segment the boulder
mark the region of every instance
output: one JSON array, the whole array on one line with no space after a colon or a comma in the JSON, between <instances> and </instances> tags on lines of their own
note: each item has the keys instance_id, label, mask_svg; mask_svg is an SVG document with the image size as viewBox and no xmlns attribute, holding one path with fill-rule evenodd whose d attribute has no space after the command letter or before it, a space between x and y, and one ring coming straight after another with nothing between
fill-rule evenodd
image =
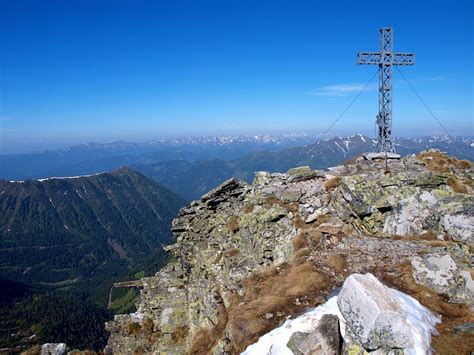
<instances>
[{"instance_id":1,"label":"boulder","mask_svg":"<svg viewBox=\"0 0 474 355\"><path fill-rule=\"evenodd\" d=\"M304 355L308 354L315 355L335 355L339 353L340 343L339 320L337 316L332 314L324 314L321 319L318 326L310 333L297 332L293 333L286 346L292 351L294 355Z\"/></svg>"},{"instance_id":2,"label":"boulder","mask_svg":"<svg viewBox=\"0 0 474 355\"><path fill-rule=\"evenodd\" d=\"M386 349L395 348L407 348L411 347L411 339L410 328L407 322L406 314L400 304L388 288L381 283L371 274L353 274L347 278L342 287L338 299L338 305L341 312L347 323L347 325L356 336L364 348L371 350L382 348Z\"/></svg>"},{"instance_id":3,"label":"boulder","mask_svg":"<svg viewBox=\"0 0 474 355\"><path fill-rule=\"evenodd\" d=\"M46 343L41 346L40 355L62 355L66 354L67 348L66 344L64 343Z\"/></svg>"}]
</instances>

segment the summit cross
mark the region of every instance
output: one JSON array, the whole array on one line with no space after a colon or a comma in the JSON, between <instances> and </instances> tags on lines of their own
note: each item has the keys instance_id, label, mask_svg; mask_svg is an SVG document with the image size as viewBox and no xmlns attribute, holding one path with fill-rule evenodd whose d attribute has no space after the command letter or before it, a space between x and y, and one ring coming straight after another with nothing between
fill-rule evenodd
<instances>
[{"instance_id":1,"label":"summit cross","mask_svg":"<svg viewBox=\"0 0 474 355\"><path fill-rule=\"evenodd\" d=\"M376 121L378 128L377 152L382 153L395 153L394 145L391 137L392 129L392 65L415 65L415 53L409 53L393 52L393 30L389 27L384 27L380 29L380 52L359 52L357 55L357 65L379 65L379 111Z\"/></svg>"}]
</instances>

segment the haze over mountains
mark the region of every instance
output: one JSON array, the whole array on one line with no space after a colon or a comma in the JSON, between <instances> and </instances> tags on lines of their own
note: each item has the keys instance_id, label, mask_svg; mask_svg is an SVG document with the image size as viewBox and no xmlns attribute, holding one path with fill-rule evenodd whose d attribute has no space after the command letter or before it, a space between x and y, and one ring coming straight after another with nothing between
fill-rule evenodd
<instances>
[{"instance_id":1,"label":"haze over mountains","mask_svg":"<svg viewBox=\"0 0 474 355\"><path fill-rule=\"evenodd\" d=\"M357 155L374 149L374 140L361 134L343 138L337 137L316 141L317 137L307 134L290 134L279 136L262 135L250 137L240 136L206 137L186 137L174 140L153 141L142 143L132 143L121 141L102 144L91 143L42 153L0 156L0 179L19 180L57 176L76 176L110 171L125 166L131 167L154 179L164 186L179 194L187 200L196 199L213 187L228 178L234 176L248 181L252 179L254 172L260 170L283 172L296 165L308 165L315 169L331 167ZM443 136L439 137L396 138L396 150L402 155L414 153L429 148L437 148L461 159L474 159L473 137L457 137L453 138Z\"/></svg>"},{"instance_id":2,"label":"haze over mountains","mask_svg":"<svg viewBox=\"0 0 474 355\"><path fill-rule=\"evenodd\" d=\"M358 135L342 138L335 137L319 141L314 148L310 148L319 138L309 134L289 134L280 136L260 135L250 137L240 136L191 137L169 140L152 141L143 143L134 143L122 141L107 143L88 143L61 149L28 154L10 155L0 155L0 179L19 180L57 176L74 176L109 171L124 166L151 164L168 161L181 160L192 162L218 159L228 161L241 159L251 161L258 155L263 159L269 159L285 157L289 160L293 159L293 165L309 150L308 161L315 168L326 167L365 151L373 150L373 140L365 136ZM474 153L471 145L474 141L473 137L459 137L451 138L443 137L397 138L396 145L398 152L403 155L432 147L441 149L462 159L472 157ZM260 152L273 152L270 154L264 154Z\"/></svg>"}]
</instances>

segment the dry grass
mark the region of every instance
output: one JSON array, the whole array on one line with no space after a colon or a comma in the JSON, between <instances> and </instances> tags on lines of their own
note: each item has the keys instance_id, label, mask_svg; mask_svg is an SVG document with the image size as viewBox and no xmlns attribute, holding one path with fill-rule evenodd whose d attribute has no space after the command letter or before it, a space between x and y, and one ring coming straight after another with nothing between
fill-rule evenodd
<instances>
[{"instance_id":1,"label":"dry grass","mask_svg":"<svg viewBox=\"0 0 474 355\"><path fill-rule=\"evenodd\" d=\"M341 182L341 178L339 177L334 177L330 179L329 179L323 183L325 184L323 185L326 191L331 191L338 187L339 186Z\"/></svg>"},{"instance_id":2,"label":"dry grass","mask_svg":"<svg viewBox=\"0 0 474 355\"><path fill-rule=\"evenodd\" d=\"M432 345L435 353L440 354L469 354L474 348L474 335L470 334L457 334L452 331L454 326L474 321L474 318L467 305L450 303L446 301L443 297L435 293L432 289L416 283L412 276L412 269L410 264L406 263L397 266L397 270L401 270L402 276L391 276L386 273L382 274L382 278L385 283L402 291L417 299L421 303L436 313L442 316L442 323L438 324L437 329L440 334L432 338Z\"/></svg>"},{"instance_id":3,"label":"dry grass","mask_svg":"<svg viewBox=\"0 0 474 355\"><path fill-rule=\"evenodd\" d=\"M244 209L244 213L249 214L247 213L252 213L255 207L255 205L253 204L249 204L245 205Z\"/></svg>"},{"instance_id":4,"label":"dry grass","mask_svg":"<svg viewBox=\"0 0 474 355\"><path fill-rule=\"evenodd\" d=\"M128 334L129 335L137 335L142 333L142 327L140 323L134 322L130 322L132 323L127 323L126 327L126 331Z\"/></svg>"},{"instance_id":5,"label":"dry grass","mask_svg":"<svg viewBox=\"0 0 474 355\"><path fill-rule=\"evenodd\" d=\"M308 307L315 306L324 301L324 297L332 284L318 272L312 264L306 262L299 264L283 264L254 275L242 281L246 293L242 296L234 292L229 296L230 306L226 309L222 306L218 313L219 323L212 329L204 329L197 331L193 338L189 354L209 354L219 339L223 338L225 329L232 332L231 353L239 353L265 333L276 327L290 315L294 315L302 312ZM301 252L305 249L302 242L297 242ZM267 313L272 313L273 317L266 317ZM297 298L300 302L295 302Z\"/></svg>"},{"instance_id":6,"label":"dry grass","mask_svg":"<svg viewBox=\"0 0 474 355\"><path fill-rule=\"evenodd\" d=\"M315 296L328 289L330 285L311 263L303 263L298 265L285 265L278 268L274 268L253 276L244 281L244 286L247 291L242 298L234 293L231 306L228 312L230 326L232 330L234 341L233 345L235 352L241 352L249 345L257 340L259 336L274 328L289 315L293 315L303 311L306 307L315 305L323 300L316 301ZM308 300L306 305L294 303L297 298L301 301ZM264 316L269 312L274 316L268 319Z\"/></svg>"},{"instance_id":7,"label":"dry grass","mask_svg":"<svg viewBox=\"0 0 474 355\"><path fill-rule=\"evenodd\" d=\"M297 202L289 203L283 201L273 196L271 196L266 199L266 205L270 207L270 206L275 204L278 205L283 208L288 212L297 212L298 210L299 205Z\"/></svg>"},{"instance_id":8,"label":"dry grass","mask_svg":"<svg viewBox=\"0 0 474 355\"><path fill-rule=\"evenodd\" d=\"M346 268L347 268L347 264L345 256L341 254L331 254L333 255L329 255L322 258L322 261L332 269L339 273L343 273Z\"/></svg>"},{"instance_id":9,"label":"dry grass","mask_svg":"<svg viewBox=\"0 0 474 355\"><path fill-rule=\"evenodd\" d=\"M172 338L173 343L177 344L184 343L189 333L189 328L185 326L180 326L182 327L177 327L171 335L171 340Z\"/></svg>"},{"instance_id":10,"label":"dry grass","mask_svg":"<svg viewBox=\"0 0 474 355\"><path fill-rule=\"evenodd\" d=\"M417 155L418 159L424 162L427 168L433 171L441 173L452 173L452 168L465 169L473 168L474 164L467 160L461 160L451 157L444 153L438 152L425 152Z\"/></svg>"},{"instance_id":11,"label":"dry grass","mask_svg":"<svg viewBox=\"0 0 474 355\"><path fill-rule=\"evenodd\" d=\"M468 187L465 185L457 178L453 175L450 175L448 178L448 185L452 188L454 192L468 194L469 192Z\"/></svg>"},{"instance_id":12,"label":"dry grass","mask_svg":"<svg viewBox=\"0 0 474 355\"><path fill-rule=\"evenodd\" d=\"M26 350L22 352L21 351L21 355L39 355L41 352L41 347L38 345L33 346L33 347ZM7 352L6 354L8 354Z\"/></svg>"},{"instance_id":13,"label":"dry grass","mask_svg":"<svg viewBox=\"0 0 474 355\"><path fill-rule=\"evenodd\" d=\"M228 319L226 310L224 306L221 306L218 311L218 324L214 328L210 329L201 329L196 332L191 340L191 344L189 348L188 355L206 355L212 353L212 348L217 344L218 340L222 338L225 330Z\"/></svg>"},{"instance_id":14,"label":"dry grass","mask_svg":"<svg viewBox=\"0 0 474 355\"><path fill-rule=\"evenodd\" d=\"M229 218L227 225L228 230L233 233L237 232L240 228L239 223L239 219L237 216L233 215Z\"/></svg>"}]
</instances>

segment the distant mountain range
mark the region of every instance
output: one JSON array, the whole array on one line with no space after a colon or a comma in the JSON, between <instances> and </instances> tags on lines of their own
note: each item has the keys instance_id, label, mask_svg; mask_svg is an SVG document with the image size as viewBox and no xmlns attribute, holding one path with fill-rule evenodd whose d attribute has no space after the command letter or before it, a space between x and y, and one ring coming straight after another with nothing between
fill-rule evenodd
<instances>
[{"instance_id":1,"label":"distant mountain range","mask_svg":"<svg viewBox=\"0 0 474 355\"><path fill-rule=\"evenodd\" d=\"M13 155L0 155L0 178L12 180L18 180L56 176L66 176L90 174L109 171L124 166L151 164L176 160L182 160L192 162L217 159L228 161L235 160L254 153L282 151L282 155L294 155L284 151L293 148L299 148L294 151L303 154L317 141L320 145L327 148L316 149L318 163L326 161L333 161L337 163L342 156L348 156L357 151L358 147L368 150L372 150L373 139L360 135L342 138L334 137L319 142L317 136L308 134L289 134L277 136L266 135L246 136L184 137L179 139L150 141L142 143L133 143L121 141L106 143L86 143L81 145L38 153ZM417 151L432 147L443 149L461 158L472 158L474 137L458 137L452 138L444 136L439 137L407 138L396 138L396 146L401 154ZM312 155L316 152L310 151Z\"/></svg>"},{"instance_id":2,"label":"distant mountain range","mask_svg":"<svg viewBox=\"0 0 474 355\"><path fill-rule=\"evenodd\" d=\"M113 281L132 271L141 271L148 260L154 266L166 260L161 246L169 244L173 240L169 224L186 201L144 176L130 169L124 168L112 172L74 178L55 178L18 182L0 181L0 276L11 280L63 290L72 290L85 293L95 299L104 295Z\"/></svg>"},{"instance_id":3,"label":"distant mountain range","mask_svg":"<svg viewBox=\"0 0 474 355\"><path fill-rule=\"evenodd\" d=\"M309 144L315 141L316 137L305 134L289 134L280 136L258 135L250 137L242 136L190 137L175 139L151 141L142 143L135 143L120 141L105 143L87 143L62 149L46 151L38 153L11 155L0 155L0 178L13 180L37 178L52 176L61 176L78 175L109 171L124 166L129 166L135 164L146 164L174 160L184 160L191 161L215 159L231 160L251 152L281 149Z\"/></svg>"},{"instance_id":4,"label":"distant mountain range","mask_svg":"<svg viewBox=\"0 0 474 355\"><path fill-rule=\"evenodd\" d=\"M173 191L177 191L187 200L197 199L203 194L223 181L231 177L237 177L250 182L253 178L255 171L265 171L284 172L295 166L308 165L314 169L322 169L339 164L344 161L360 154L374 150L376 141L362 135L356 135L344 138L333 138L302 147L294 147L276 151L255 152L233 160L227 161L217 159L193 162L183 161L173 161L137 165L133 167ZM428 137L415 139L400 138L395 141L396 150L402 155L414 153L430 148L438 148L462 159L474 160L474 144L472 139L466 138L458 138L454 139L439 137Z\"/></svg>"}]
</instances>

